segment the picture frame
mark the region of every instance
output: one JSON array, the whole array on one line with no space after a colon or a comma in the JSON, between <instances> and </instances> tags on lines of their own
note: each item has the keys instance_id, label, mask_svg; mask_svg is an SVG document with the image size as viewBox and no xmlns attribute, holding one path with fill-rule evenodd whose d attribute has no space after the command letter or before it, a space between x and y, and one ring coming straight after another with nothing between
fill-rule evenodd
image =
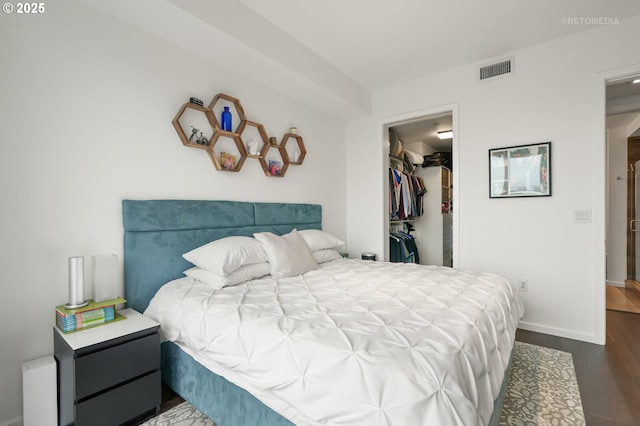
<instances>
[{"instance_id":1,"label":"picture frame","mask_svg":"<svg viewBox=\"0 0 640 426\"><path fill-rule=\"evenodd\" d=\"M282 162L280 161L273 160L269 160L269 173L274 176L281 176L282 174Z\"/></svg>"},{"instance_id":2,"label":"picture frame","mask_svg":"<svg viewBox=\"0 0 640 426\"><path fill-rule=\"evenodd\" d=\"M229 170L235 170L236 166L236 156L230 153L222 151L220 156L221 158L220 162L223 168Z\"/></svg>"},{"instance_id":3,"label":"picture frame","mask_svg":"<svg viewBox=\"0 0 640 426\"><path fill-rule=\"evenodd\" d=\"M500 148L489 149L489 198L538 197L551 196L551 142L538 143Z\"/></svg>"}]
</instances>

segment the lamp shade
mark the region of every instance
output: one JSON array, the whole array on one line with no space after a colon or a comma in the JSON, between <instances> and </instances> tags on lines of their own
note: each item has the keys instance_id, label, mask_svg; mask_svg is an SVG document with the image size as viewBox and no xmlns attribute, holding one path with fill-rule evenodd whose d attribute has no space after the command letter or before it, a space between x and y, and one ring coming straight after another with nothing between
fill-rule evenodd
<instances>
[{"instance_id":1,"label":"lamp shade","mask_svg":"<svg viewBox=\"0 0 640 426\"><path fill-rule=\"evenodd\" d=\"M87 305L89 303L85 299L84 276L84 256L75 256L73 257L69 257L68 262L69 286L69 302L64 306L68 309L76 309Z\"/></svg>"},{"instance_id":2,"label":"lamp shade","mask_svg":"<svg viewBox=\"0 0 640 426\"><path fill-rule=\"evenodd\" d=\"M98 254L92 256L92 274L94 301L99 303L103 301L116 299L118 296L117 292L118 276L118 257L114 254Z\"/></svg>"}]
</instances>

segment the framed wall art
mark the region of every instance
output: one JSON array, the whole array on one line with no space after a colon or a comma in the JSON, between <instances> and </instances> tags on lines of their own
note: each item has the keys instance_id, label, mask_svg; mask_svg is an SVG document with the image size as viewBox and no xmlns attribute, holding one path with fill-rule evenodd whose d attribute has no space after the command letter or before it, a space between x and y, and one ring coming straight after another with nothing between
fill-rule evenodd
<instances>
[{"instance_id":1,"label":"framed wall art","mask_svg":"<svg viewBox=\"0 0 640 426\"><path fill-rule=\"evenodd\" d=\"M492 149L489 150L490 183L490 198L530 197L551 196L551 142Z\"/></svg>"}]
</instances>

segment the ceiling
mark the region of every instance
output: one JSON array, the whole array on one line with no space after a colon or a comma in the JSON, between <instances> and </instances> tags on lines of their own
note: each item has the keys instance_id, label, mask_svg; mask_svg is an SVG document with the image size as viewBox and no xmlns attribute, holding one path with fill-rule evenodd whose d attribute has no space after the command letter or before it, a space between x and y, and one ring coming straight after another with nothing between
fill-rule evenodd
<instances>
[{"instance_id":1,"label":"ceiling","mask_svg":"<svg viewBox=\"0 0 640 426\"><path fill-rule=\"evenodd\" d=\"M632 82L640 80L640 76L632 76L625 78L621 79L611 82L607 84L607 90L606 94L607 100L624 97L633 96L640 96L640 83L634 83Z\"/></svg>"},{"instance_id":2,"label":"ceiling","mask_svg":"<svg viewBox=\"0 0 640 426\"><path fill-rule=\"evenodd\" d=\"M215 62L301 101L334 115L347 119L365 116L371 112L372 94L375 90L399 84L459 66L500 58L523 48L605 25L611 25L640 14L640 1L610 0L327 0L79 0L104 12L206 59Z\"/></svg>"},{"instance_id":3,"label":"ceiling","mask_svg":"<svg viewBox=\"0 0 640 426\"><path fill-rule=\"evenodd\" d=\"M455 67L504 55L519 49L596 27L580 18L602 17L622 20L640 13L640 2L624 0L591 1L587 0L461 0L454 1L428 0L241 0L244 4L343 72L369 89L379 89Z\"/></svg>"},{"instance_id":4,"label":"ceiling","mask_svg":"<svg viewBox=\"0 0 640 426\"><path fill-rule=\"evenodd\" d=\"M451 152L452 148L452 139L442 139L438 138L437 133L441 131L453 130L452 113L447 113L428 117L422 119L414 120L395 125L392 127L401 141L407 145L417 142L421 142L431 147L437 152Z\"/></svg>"},{"instance_id":5,"label":"ceiling","mask_svg":"<svg viewBox=\"0 0 640 426\"><path fill-rule=\"evenodd\" d=\"M640 75L636 75L611 82L607 84L606 90L607 116L610 117L616 115L625 115L629 116L629 113L634 113L637 115L640 111L640 82L632 83L640 80Z\"/></svg>"}]
</instances>

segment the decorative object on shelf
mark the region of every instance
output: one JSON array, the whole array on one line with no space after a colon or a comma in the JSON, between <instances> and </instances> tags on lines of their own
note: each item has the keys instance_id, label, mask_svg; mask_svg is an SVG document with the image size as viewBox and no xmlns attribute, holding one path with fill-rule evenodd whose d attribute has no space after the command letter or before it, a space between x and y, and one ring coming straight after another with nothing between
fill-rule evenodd
<instances>
[{"instance_id":1,"label":"decorative object on shelf","mask_svg":"<svg viewBox=\"0 0 640 426\"><path fill-rule=\"evenodd\" d=\"M69 257L68 261L69 287L69 302L64 305L67 309L71 309L80 308L88 305L89 302L85 300L84 275L84 256L75 256L73 257Z\"/></svg>"},{"instance_id":2,"label":"decorative object on shelf","mask_svg":"<svg viewBox=\"0 0 640 426\"><path fill-rule=\"evenodd\" d=\"M236 159L235 155L223 151L222 153L221 151L221 163L224 168L228 170L232 170L235 169L236 165Z\"/></svg>"},{"instance_id":3,"label":"decorative object on shelf","mask_svg":"<svg viewBox=\"0 0 640 426\"><path fill-rule=\"evenodd\" d=\"M532 197L545 196L551 196L551 142L508 147L489 150L490 184L490 198Z\"/></svg>"},{"instance_id":4,"label":"decorative object on shelf","mask_svg":"<svg viewBox=\"0 0 640 426\"><path fill-rule=\"evenodd\" d=\"M247 123L247 119L240 101L236 98L222 93L217 93L208 106L208 109L212 111L215 122L215 131L220 130L225 131L221 123L218 123L216 117L221 117L225 106L229 107L233 106L238 119L237 128L234 129L233 121L231 124L231 128L228 132L239 134L242 133L242 130Z\"/></svg>"},{"instance_id":5,"label":"decorative object on shelf","mask_svg":"<svg viewBox=\"0 0 640 426\"><path fill-rule=\"evenodd\" d=\"M247 144L248 149L252 141L255 145L254 149L249 149L248 156L254 158L263 158L269 148L269 139L267 133L262 124L248 120L244 126L240 130L240 135L243 140L250 140Z\"/></svg>"},{"instance_id":6,"label":"decorative object on shelf","mask_svg":"<svg viewBox=\"0 0 640 426\"><path fill-rule=\"evenodd\" d=\"M270 160L269 163L269 173L274 176L277 176L282 175L282 162L274 160Z\"/></svg>"},{"instance_id":7,"label":"decorative object on shelf","mask_svg":"<svg viewBox=\"0 0 640 426\"><path fill-rule=\"evenodd\" d=\"M252 155L256 156L260 154L260 152L258 149L258 143L254 139L250 139L247 143L248 152L251 156Z\"/></svg>"},{"instance_id":8,"label":"decorative object on shelf","mask_svg":"<svg viewBox=\"0 0 640 426\"><path fill-rule=\"evenodd\" d=\"M221 124L222 130L232 132L232 115L230 111L228 106L224 106L224 109L221 116Z\"/></svg>"},{"instance_id":9,"label":"decorative object on shelf","mask_svg":"<svg viewBox=\"0 0 640 426\"><path fill-rule=\"evenodd\" d=\"M276 137L269 138L262 124L247 120L243 107L238 99L222 93L217 93L207 107L202 106L202 101L193 97L183 105L176 115L172 123L183 144L188 147L205 149L217 171L226 171L239 172L247 157L258 158L266 177L284 177L289 164L296 165L301 165L306 154L306 150L302 138L297 133L297 128L292 125L279 144ZM280 163L279 173L272 174L270 164L271 160ZM296 139L297 147L290 147L287 151L287 141L292 138ZM271 149L276 149L276 154L281 158L266 158ZM200 130L208 125L213 133L210 139L205 136L208 132ZM232 109L237 114L238 123L234 129ZM184 130L191 128L191 135L188 137Z\"/></svg>"},{"instance_id":10,"label":"decorative object on shelf","mask_svg":"<svg viewBox=\"0 0 640 426\"><path fill-rule=\"evenodd\" d=\"M192 131L192 133L188 140L191 144L192 141L197 144L202 145L208 145L208 140L203 134L200 130L192 126L191 125Z\"/></svg>"}]
</instances>

